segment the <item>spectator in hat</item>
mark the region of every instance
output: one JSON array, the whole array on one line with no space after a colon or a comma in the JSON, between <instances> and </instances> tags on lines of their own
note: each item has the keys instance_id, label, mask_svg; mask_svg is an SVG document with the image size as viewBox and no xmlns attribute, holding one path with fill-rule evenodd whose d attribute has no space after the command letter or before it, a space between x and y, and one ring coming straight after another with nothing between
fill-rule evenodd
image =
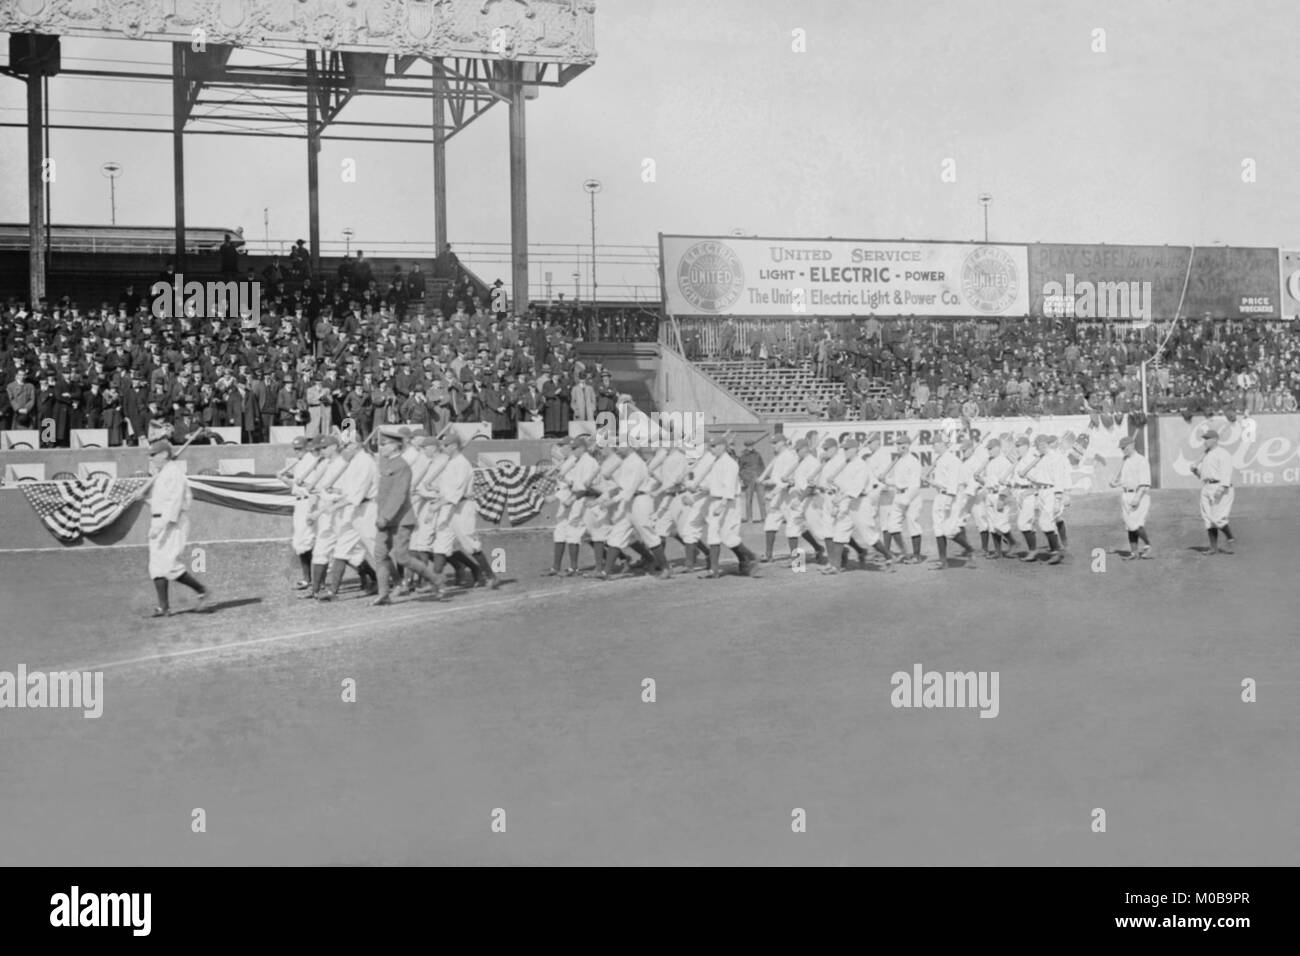
<instances>
[{"instance_id":1,"label":"spectator in hat","mask_svg":"<svg viewBox=\"0 0 1300 956\"><path fill-rule=\"evenodd\" d=\"M756 447L756 440L745 443L745 448L738 460L742 500L744 504L742 515L742 521L763 522L766 518L766 496L763 488L758 485L758 479L763 474L765 466L762 456ZM759 517L753 517L753 499L757 497Z\"/></svg>"},{"instance_id":2,"label":"spectator in hat","mask_svg":"<svg viewBox=\"0 0 1300 956\"><path fill-rule=\"evenodd\" d=\"M222 280L228 280L237 279L240 273L239 262L239 247L234 241L231 234L227 233L218 250Z\"/></svg>"},{"instance_id":3,"label":"spectator in hat","mask_svg":"<svg viewBox=\"0 0 1300 956\"><path fill-rule=\"evenodd\" d=\"M544 380L541 386L541 398L543 405L544 434L551 437L561 437L567 435L569 422L571 418L570 391L562 382L558 382L545 373L549 370L549 366L544 366Z\"/></svg>"},{"instance_id":4,"label":"spectator in hat","mask_svg":"<svg viewBox=\"0 0 1300 956\"><path fill-rule=\"evenodd\" d=\"M14 374L14 380L7 385L6 390L9 403L11 407L14 427L24 429L32 427L33 411L36 405L36 391L33 385L27 381L27 372L25 368L19 367Z\"/></svg>"},{"instance_id":5,"label":"spectator in hat","mask_svg":"<svg viewBox=\"0 0 1300 956\"><path fill-rule=\"evenodd\" d=\"M308 412L307 433L309 437L323 435L328 432L328 416L330 397L330 390L323 382L321 377L318 375L313 377L304 395Z\"/></svg>"},{"instance_id":6,"label":"spectator in hat","mask_svg":"<svg viewBox=\"0 0 1300 956\"><path fill-rule=\"evenodd\" d=\"M589 373L584 372L578 382L571 388L571 397L572 419L578 421L594 421L596 416L597 393L591 382Z\"/></svg>"},{"instance_id":7,"label":"spectator in hat","mask_svg":"<svg viewBox=\"0 0 1300 956\"><path fill-rule=\"evenodd\" d=\"M296 391L294 379L291 374L283 374L280 380L280 386L276 393L275 400L275 408L278 424L282 426L291 426L295 424L295 415L298 397Z\"/></svg>"},{"instance_id":8,"label":"spectator in hat","mask_svg":"<svg viewBox=\"0 0 1300 956\"><path fill-rule=\"evenodd\" d=\"M294 279L302 279L310 276L310 252L304 239L298 239L290 252L290 272Z\"/></svg>"}]
</instances>

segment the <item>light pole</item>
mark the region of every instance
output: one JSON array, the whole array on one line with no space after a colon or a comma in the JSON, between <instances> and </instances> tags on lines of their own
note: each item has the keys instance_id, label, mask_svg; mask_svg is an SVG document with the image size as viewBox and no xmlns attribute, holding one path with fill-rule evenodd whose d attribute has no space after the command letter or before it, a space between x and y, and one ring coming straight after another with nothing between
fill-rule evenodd
<instances>
[{"instance_id":1,"label":"light pole","mask_svg":"<svg viewBox=\"0 0 1300 956\"><path fill-rule=\"evenodd\" d=\"M122 174L123 168L118 162L106 162L101 165L101 173L110 180L111 225L116 225L115 198L115 179Z\"/></svg>"},{"instance_id":2,"label":"light pole","mask_svg":"<svg viewBox=\"0 0 1300 956\"><path fill-rule=\"evenodd\" d=\"M355 233L351 227L345 227L342 231L342 233L345 237L346 246L345 247L345 257L350 255L350 243L351 239Z\"/></svg>"},{"instance_id":3,"label":"light pole","mask_svg":"<svg viewBox=\"0 0 1300 956\"><path fill-rule=\"evenodd\" d=\"M979 194L978 199L983 208L984 230L984 242L988 243L989 239L988 224L988 208L993 199L992 193L983 192Z\"/></svg>"},{"instance_id":4,"label":"light pole","mask_svg":"<svg viewBox=\"0 0 1300 956\"><path fill-rule=\"evenodd\" d=\"M601 181L594 179L589 179L583 182L583 188L590 194L591 240L591 273L592 293L591 300L594 306L597 297L596 256L595 205L595 194L603 189Z\"/></svg>"}]
</instances>

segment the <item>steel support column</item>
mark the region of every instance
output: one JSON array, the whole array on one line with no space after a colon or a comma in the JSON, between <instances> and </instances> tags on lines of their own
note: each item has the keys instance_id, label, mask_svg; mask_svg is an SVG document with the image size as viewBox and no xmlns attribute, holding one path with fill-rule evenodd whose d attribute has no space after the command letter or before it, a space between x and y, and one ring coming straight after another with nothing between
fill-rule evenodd
<instances>
[{"instance_id":1,"label":"steel support column","mask_svg":"<svg viewBox=\"0 0 1300 956\"><path fill-rule=\"evenodd\" d=\"M178 275L186 270L186 219L185 196L184 128L189 110L187 81L185 75L184 44L173 44L173 66L172 75L173 97L173 120L172 129L173 151L174 211L174 268Z\"/></svg>"},{"instance_id":2,"label":"steel support column","mask_svg":"<svg viewBox=\"0 0 1300 956\"><path fill-rule=\"evenodd\" d=\"M445 100L447 85L445 77L440 69L442 62L435 59L432 80L433 170L435 249L437 255L442 256L446 249L448 220L447 213L446 132L446 115Z\"/></svg>"},{"instance_id":3,"label":"steel support column","mask_svg":"<svg viewBox=\"0 0 1300 956\"><path fill-rule=\"evenodd\" d=\"M514 314L524 314L529 304L528 230L527 215L525 108L525 94L521 63L506 64L509 95L509 147L512 268L512 301Z\"/></svg>"},{"instance_id":4,"label":"steel support column","mask_svg":"<svg viewBox=\"0 0 1300 956\"><path fill-rule=\"evenodd\" d=\"M44 228L45 208L43 103L42 74L34 68L26 77L27 95L28 192L29 224L29 289L30 303L34 309L46 295L46 269Z\"/></svg>"},{"instance_id":5,"label":"steel support column","mask_svg":"<svg viewBox=\"0 0 1300 956\"><path fill-rule=\"evenodd\" d=\"M307 93L307 161L309 204L309 239L311 268L313 276L320 277L320 217L318 155L320 148L320 125L317 107L317 97L319 85L316 56L315 51L307 51L306 58Z\"/></svg>"}]
</instances>

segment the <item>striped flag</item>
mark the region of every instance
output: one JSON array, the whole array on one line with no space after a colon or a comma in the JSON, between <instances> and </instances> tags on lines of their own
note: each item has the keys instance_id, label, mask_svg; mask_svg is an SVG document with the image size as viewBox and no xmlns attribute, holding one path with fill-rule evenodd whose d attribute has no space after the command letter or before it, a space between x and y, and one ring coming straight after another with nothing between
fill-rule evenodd
<instances>
[{"instance_id":1,"label":"striped flag","mask_svg":"<svg viewBox=\"0 0 1300 956\"><path fill-rule=\"evenodd\" d=\"M511 525L519 525L541 513L546 498L555 492L555 473L551 470L533 466L522 467L509 462L500 462L492 470L477 470L475 485L476 508L480 516L494 523L499 523L504 513L508 517Z\"/></svg>"},{"instance_id":2,"label":"striped flag","mask_svg":"<svg viewBox=\"0 0 1300 956\"><path fill-rule=\"evenodd\" d=\"M289 487L281 480L273 476L264 475L242 476L220 476L188 475L188 481L193 497L197 500L235 509L268 514L289 515L293 513L295 500Z\"/></svg>"},{"instance_id":3,"label":"striped flag","mask_svg":"<svg viewBox=\"0 0 1300 956\"><path fill-rule=\"evenodd\" d=\"M48 528L60 541L73 542L85 535L92 535L104 530L119 518L134 496L149 479L143 478L112 479L101 473L85 479L21 484L29 502Z\"/></svg>"}]
</instances>

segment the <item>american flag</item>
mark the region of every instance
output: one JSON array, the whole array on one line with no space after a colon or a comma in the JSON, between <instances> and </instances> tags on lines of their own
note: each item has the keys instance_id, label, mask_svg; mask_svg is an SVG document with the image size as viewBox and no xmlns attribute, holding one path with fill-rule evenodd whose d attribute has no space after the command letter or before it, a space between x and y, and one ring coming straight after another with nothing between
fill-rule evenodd
<instances>
[{"instance_id":1,"label":"american flag","mask_svg":"<svg viewBox=\"0 0 1300 956\"><path fill-rule=\"evenodd\" d=\"M505 513L509 518L511 525L517 525L529 520L541 512L547 497L555 492L555 473L535 466L518 466L508 462L500 462L492 470L477 470L475 484L476 509L482 518L498 524Z\"/></svg>"},{"instance_id":2,"label":"american flag","mask_svg":"<svg viewBox=\"0 0 1300 956\"><path fill-rule=\"evenodd\" d=\"M113 479L102 473L85 479L32 483L25 483L21 485L31 505L54 535L64 542L76 541L82 536L100 532L117 520L138 491L149 480L145 478Z\"/></svg>"}]
</instances>

